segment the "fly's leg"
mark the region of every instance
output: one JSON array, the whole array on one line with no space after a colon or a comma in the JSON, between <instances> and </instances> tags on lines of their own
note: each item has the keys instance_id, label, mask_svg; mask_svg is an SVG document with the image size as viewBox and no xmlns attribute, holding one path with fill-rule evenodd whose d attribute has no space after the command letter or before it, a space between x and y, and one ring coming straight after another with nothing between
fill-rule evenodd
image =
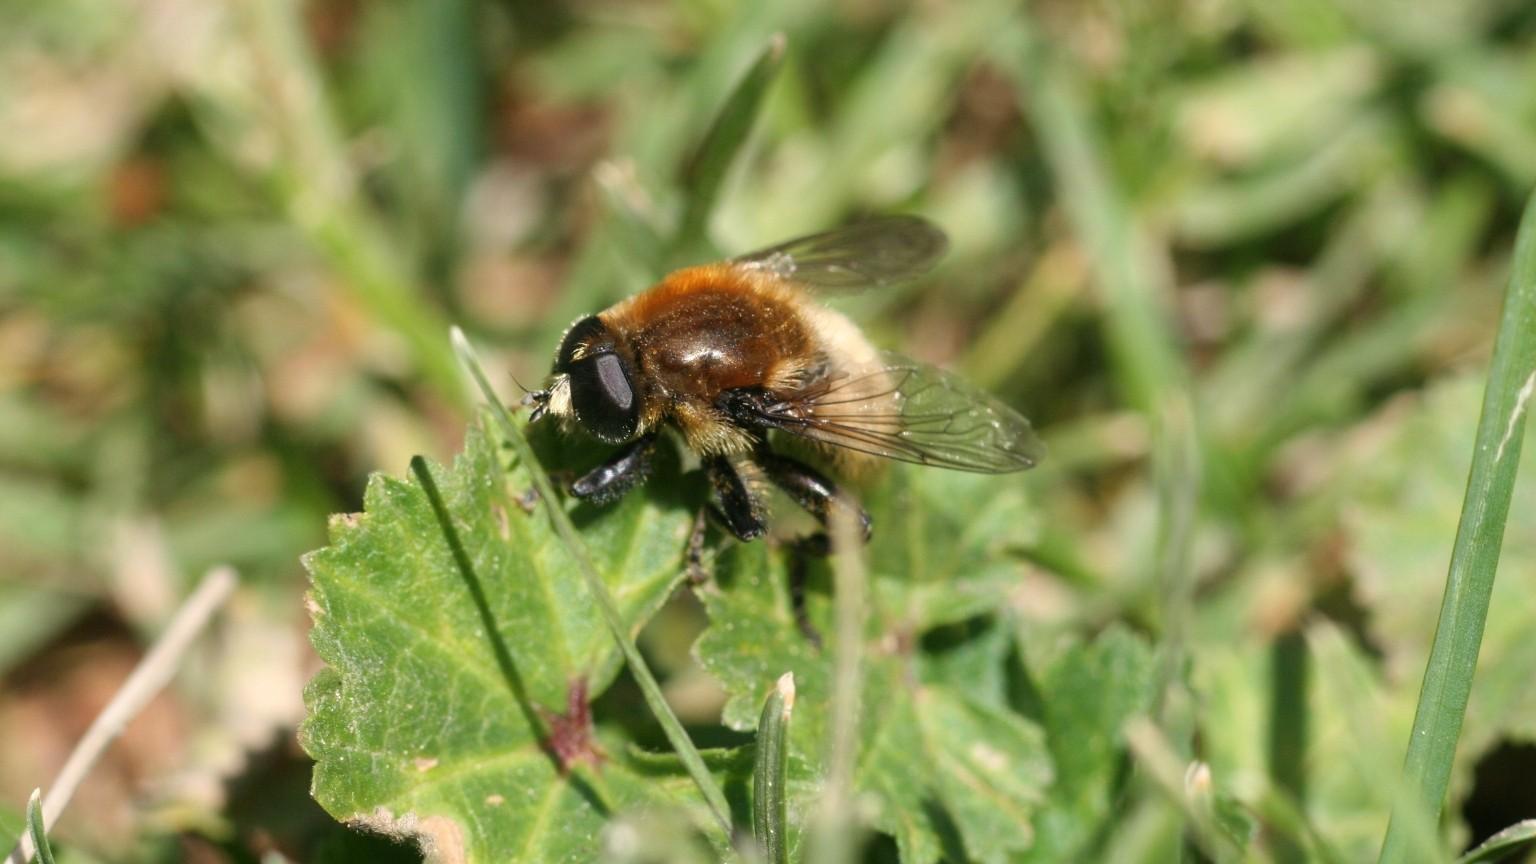
<instances>
[{"instance_id":1,"label":"fly's leg","mask_svg":"<svg viewBox=\"0 0 1536 864\"><path fill-rule=\"evenodd\" d=\"M641 437L627 445L607 461L576 480L571 487L572 494L578 498L600 504L609 504L649 478L652 467L652 458L657 436L653 433Z\"/></svg>"},{"instance_id":2,"label":"fly's leg","mask_svg":"<svg viewBox=\"0 0 1536 864\"><path fill-rule=\"evenodd\" d=\"M713 490L716 506L712 508L719 519L741 541L750 541L763 535L766 530L765 516L761 503L741 472L743 467L722 456L713 456L705 459L703 465Z\"/></svg>"},{"instance_id":3,"label":"fly's leg","mask_svg":"<svg viewBox=\"0 0 1536 864\"><path fill-rule=\"evenodd\" d=\"M828 526L834 508L853 506L827 477L804 463L772 452L765 447L760 447L755 458L770 481L783 490L789 497L815 517L825 530ZM867 542L871 532L871 520L865 510L854 508L863 541ZM813 551L817 546L826 547L826 535L819 535L809 541Z\"/></svg>"},{"instance_id":4,"label":"fly's leg","mask_svg":"<svg viewBox=\"0 0 1536 864\"><path fill-rule=\"evenodd\" d=\"M809 573L809 565L808 554L824 558L827 554L824 542L820 549L806 549L803 542L792 547L789 559L788 583L791 605L797 628L810 644L819 650L823 647L823 640L820 632L811 620L808 609L807 600ZM825 534L818 535L824 541Z\"/></svg>"},{"instance_id":5,"label":"fly's leg","mask_svg":"<svg viewBox=\"0 0 1536 864\"><path fill-rule=\"evenodd\" d=\"M688 583L694 586L701 585L708 581L709 574L704 565L704 546L706 526L706 510L701 508L697 513L691 530L687 547L685 572Z\"/></svg>"}]
</instances>

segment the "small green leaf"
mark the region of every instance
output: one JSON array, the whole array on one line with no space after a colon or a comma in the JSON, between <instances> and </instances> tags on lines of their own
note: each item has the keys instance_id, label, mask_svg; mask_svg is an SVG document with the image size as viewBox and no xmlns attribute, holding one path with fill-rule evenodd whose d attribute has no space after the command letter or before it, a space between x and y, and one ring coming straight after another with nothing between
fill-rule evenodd
<instances>
[{"instance_id":1,"label":"small green leaf","mask_svg":"<svg viewBox=\"0 0 1536 864\"><path fill-rule=\"evenodd\" d=\"M871 595L877 609L892 621L919 631L972 618L998 609L1017 588L1024 566L1011 552L1028 546L1036 537L1036 524L1021 482L1015 477L999 477L933 469L902 469L894 470L868 506L876 532L866 551L872 582Z\"/></svg>"},{"instance_id":2,"label":"small green leaf","mask_svg":"<svg viewBox=\"0 0 1536 864\"><path fill-rule=\"evenodd\" d=\"M1148 712L1152 703L1156 669L1152 649L1142 638L1116 626L1102 633L1094 642L1068 648L1040 675L1039 687L1047 738L1057 773L1047 806L1039 819L1040 841L1031 851L1031 860L1047 861L1082 860L1096 833L1112 815L1117 776L1126 753L1121 729L1129 718Z\"/></svg>"},{"instance_id":3,"label":"small green leaf","mask_svg":"<svg viewBox=\"0 0 1536 864\"><path fill-rule=\"evenodd\" d=\"M1529 845L1536 841L1536 820L1523 820L1496 833L1473 849L1457 859L1457 864L1493 864L1523 850Z\"/></svg>"},{"instance_id":4,"label":"small green leaf","mask_svg":"<svg viewBox=\"0 0 1536 864\"><path fill-rule=\"evenodd\" d=\"M305 557L312 579L313 643L327 666L308 686L301 741L316 761L314 795L337 818L391 834L416 836L424 846L460 851L468 861L590 859L596 852L599 830L612 813L634 804L670 800L666 788L642 782L593 732L587 705L616 675L620 659L613 639L593 609L568 553L544 519L524 511L529 478L521 466L507 466L487 432L477 427L468 434L464 452L449 469L420 465L413 482L375 476L365 493L365 513L333 520L331 545ZM667 596L682 572L682 550L692 517L682 508L663 509L643 496L632 496L613 507L588 515L596 568L633 629L638 629Z\"/></svg>"},{"instance_id":5,"label":"small green leaf","mask_svg":"<svg viewBox=\"0 0 1536 864\"><path fill-rule=\"evenodd\" d=\"M920 663L919 644L925 633L962 619L996 613L1016 584L1024 566L1006 555L1009 546L1027 541L1032 521L1016 480L901 467L868 502L876 527L868 549L872 599L863 653L864 678L853 786L870 805L875 827L894 835L903 861L921 864L941 859L999 861L1029 847L1034 838L1033 819L1052 773L1040 727L981 693L974 694L930 673L946 668ZM698 589L712 623L694 648L699 660L727 689L726 723L741 730L753 727L760 696L786 667L794 673L797 691L796 718L789 732L790 760L815 766L823 764L833 660L805 631L831 632L828 597L813 588L801 615L788 589L790 555L763 543L733 545L720 554L715 581ZM815 802L803 800L790 805L801 811Z\"/></svg>"},{"instance_id":6,"label":"small green leaf","mask_svg":"<svg viewBox=\"0 0 1536 864\"><path fill-rule=\"evenodd\" d=\"M755 752L753 809L755 838L762 848L767 864L785 864L788 860L788 842L786 808L787 757L787 730L795 696L793 673L785 673L778 681L765 702L758 726Z\"/></svg>"},{"instance_id":7,"label":"small green leaf","mask_svg":"<svg viewBox=\"0 0 1536 864\"><path fill-rule=\"evenodd\" d=\"M34 789L29 799L27 810L28 829L33 845L38 864L54 864L54 856L46 834L40 796L40 789Z\"/></svg>"}]
</instances>

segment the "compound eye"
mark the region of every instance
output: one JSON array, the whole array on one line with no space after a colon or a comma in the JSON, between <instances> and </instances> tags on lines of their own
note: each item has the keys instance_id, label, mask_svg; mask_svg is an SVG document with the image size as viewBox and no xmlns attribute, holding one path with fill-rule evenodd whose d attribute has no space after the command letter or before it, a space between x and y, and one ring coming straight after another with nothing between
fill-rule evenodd
<instances>
[{"instance_id":1,"label":"compound eye","mask_svg":"<svg viewBox=\"0 0 1536 864\"><path fill-rule=\"evenodd\" d=\"M621 443L632 438L638 425L639 407L629 376L620 357L612 352L587 356L569 366L569 375L572 404L579 421L592 435L607 443Z\"/></svg>"}]
</instances>

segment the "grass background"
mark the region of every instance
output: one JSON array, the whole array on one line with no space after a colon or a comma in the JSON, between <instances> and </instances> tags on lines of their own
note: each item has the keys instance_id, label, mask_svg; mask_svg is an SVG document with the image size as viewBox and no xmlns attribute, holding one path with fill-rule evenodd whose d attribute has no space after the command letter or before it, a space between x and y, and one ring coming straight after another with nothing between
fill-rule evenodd
<instances>
[{"instance_id":1,"label":"grass background","mask_svg":"<svg viewBox=\"0 0 1536 864\"><path fill-rule=\"evenodd\" d=\"M1159 719L1177 756L1208 761L1219 787L1252 802L1277 789L1296 801L1348 861L1373 857L1387 821L1449 555L1516 224L1536 172L1536 9L1516 0L1075 2L813 3L271 2L0 0L0 651L0 800L14 812L55 767L206 566L229 560L246 580L218 633L99 768L59 829L74 853L109 860L246 860L272 849L306 860L346 841L306 798L307 767L291 736L310 671L298 554L323 544L326 514L356 509L367 472L403 473L412 454L456 451L470 403L445 334L453 321L475 338L498 381L540 381L559 330L677 264L736 252L875 212L921 212L950 232L954 250L933 278L845 304L881 344L960 369L1032 416L1053 450L1050 461L1022 480L1045 517L1021 567L1020 613L1041 634L1127 623L1159 639L1166 686ZM1505 556L1444 825L1448 851L1536 813L1535 645L1536 538L1528 528L1536 487L1517 485ZM752 134L709 205L710 174L690 161L727 94L779 32L787 47ZM682 610L657 622L646 642L684 719L703 724L719 700L685 656L693 625ZM1166 801L1129 801L1118 837L1169 829Z\"/></svg>"}]
</instances>

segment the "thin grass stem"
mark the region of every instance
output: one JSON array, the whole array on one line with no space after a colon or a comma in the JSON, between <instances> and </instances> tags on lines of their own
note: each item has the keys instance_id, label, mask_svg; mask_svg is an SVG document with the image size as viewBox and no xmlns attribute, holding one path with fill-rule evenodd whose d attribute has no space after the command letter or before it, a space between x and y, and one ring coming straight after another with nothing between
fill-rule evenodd
<instances>
[{"instance_id":1,"label":"thin grass stem","mask_svg":"<svg viewBox=\"0 0 1536 864\"><path fill-rule=\"evenodd\" d=\"M853 779L858 743L859 715L863 684L863 642L866 623L868 579L864 563L861 534L851 506L833 509L829 523L833 551L834 619L833 671L829 726L825 753L826 781L816 817L808 860L814 864L844 864L855 859L857 831L854 819Z\"/></svg>"},{"instance_id":2,"label":"thin grass stem","mask_svg":"<svg viewBox=\"0 0 1536 864\"><path fill-rule=\"evenodd\" d=\"M239 579L231 568L219 567L209 571L183 604L152 648L138 664L108 704L95 719L72 751L43 799L41 813L44 824L55 825L89 771L128 724L170 680L189 646L231 594ZM24 836L6 860L8 864L24 864L33 854L31 837Z\"/></svg>"}]
</instances>

